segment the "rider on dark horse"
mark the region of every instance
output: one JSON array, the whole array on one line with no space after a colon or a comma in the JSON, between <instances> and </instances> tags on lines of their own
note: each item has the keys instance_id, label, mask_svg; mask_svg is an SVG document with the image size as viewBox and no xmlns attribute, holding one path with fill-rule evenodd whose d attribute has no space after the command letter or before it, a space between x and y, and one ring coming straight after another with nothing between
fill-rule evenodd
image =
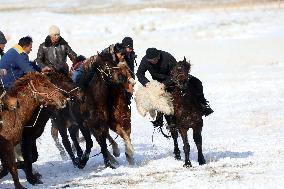
<instances>
[{"instance_id":1,"label":"rider on dark horse","mask_svg":"<svg viewBox=\"0 0 284 189\"><path fill-rule=\"evenodd\" d=\"M152 79L159 81L165 85L167 91L171 92L175 86L175 84L172 79L170 74L171 70L177 63L176 59L169 53L161 50L157 50L156 48L148 48L145 55L142 59L137 71L137 77L139 82L144 86L150 81L145 77L146 70L150 72ZM189 75L188 81L188 85L189 89L195 97L195 100L200 109L205 116L209 116L213 112L204 96L202 82L197 78L191 75ZM163 114L159 113L155 121L153 121L154 126L162 126L163 122ZM172 123L168 123L172 120L172 116L165 116L166 120L167 120L168 124L174 124Z\"/></svg>"}]
</instances>

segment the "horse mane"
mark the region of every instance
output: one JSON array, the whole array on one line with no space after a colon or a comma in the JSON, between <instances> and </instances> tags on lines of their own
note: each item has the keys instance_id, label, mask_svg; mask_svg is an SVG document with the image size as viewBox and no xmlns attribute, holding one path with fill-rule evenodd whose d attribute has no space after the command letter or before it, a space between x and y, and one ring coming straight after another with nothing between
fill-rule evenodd
<instances>
[{"instance_id":1,"label":"horse mane","mask_svg":"<svg viewBox=\"0 0 284 189\"><path fill-rule=\"evenodd\" d=\"M77 85L82 89L86 89L93 78L96 72L97 72L97 68L105 64L105 62L113 63L113 67L114 66L113 57L112 59L112 54L107 52L103 52L98 54L95 60L95 62L93 62L90 68L90 69L84 70L84 72L80 75L78 76L77 81Z\"/></svg>"},{"instance_id":2,"label":"horse mane","mask_svg":"<svg viewBox=\"0 0 284 189\"><path fill-rule=\"evenodd\" d=\"M73 82L71 78L72 77L66 76L66 74L54 71L53 71L49 73L48 72L47 77L48 77L50 81L64 81L69 80L67 81Z\"/></svg>"},{"instance_id":3,"label":"horse mane","mask_svg":"<svg viewBox=\"0 0 284 189\"><path fill-rule=\"evenodd\" d=\"M17 96L18 93L23 90L23 88L27 86L27 85L31 80L35 81L39 81L42 82L46 77L40 73L36 72L29 72L17 80L15 82L13 86L9 91L8 94L13 97Z\"/></svg>"}]
</instances>

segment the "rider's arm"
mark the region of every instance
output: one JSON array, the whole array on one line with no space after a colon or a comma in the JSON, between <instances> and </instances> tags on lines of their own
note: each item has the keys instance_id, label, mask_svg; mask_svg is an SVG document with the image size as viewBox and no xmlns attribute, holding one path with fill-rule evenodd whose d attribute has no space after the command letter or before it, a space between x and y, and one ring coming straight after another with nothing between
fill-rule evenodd
<instances>
[{"instance_id":1,"label":"rider's arm","mask_svg":"<svg viewBox=\"0 0 284 189\"><path fill-rule=\"evenodd\" d=\"M147 85L145 84L149 82L149 81L145 76L146 71L148 70L147 65L147 61L145 57L143 57L139 66L136 74L139 82L144 86Z\"/></svg>"}]
</instances>

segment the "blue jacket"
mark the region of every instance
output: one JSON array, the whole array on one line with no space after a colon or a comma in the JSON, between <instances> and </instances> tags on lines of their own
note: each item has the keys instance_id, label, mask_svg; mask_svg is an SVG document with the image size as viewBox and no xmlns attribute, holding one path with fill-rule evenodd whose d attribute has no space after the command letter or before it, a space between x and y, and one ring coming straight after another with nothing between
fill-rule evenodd
<instances>
[{"instance_id":1,"label":"blue jacket","mask_svg":"<svg viewBox=\"0 0 284 189\"><path fill-rule=\"evenodd\" d=\"M1 59L0 64L0 69L6 69L7 73L3 78L4 88L9 89L13 86L14 82L28 72L40 71L40 70L37 65L36 65L29 61L28 55L25 53L20 45L15 45L14 47L10 49L5 53Z\"/></svg>"}]
</instances>

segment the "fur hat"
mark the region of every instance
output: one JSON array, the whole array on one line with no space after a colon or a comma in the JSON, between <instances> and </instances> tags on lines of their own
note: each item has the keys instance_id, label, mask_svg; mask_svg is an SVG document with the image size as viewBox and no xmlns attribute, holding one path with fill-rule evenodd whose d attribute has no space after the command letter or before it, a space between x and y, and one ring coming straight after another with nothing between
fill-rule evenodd
<instances>
[{"instance_id":1,"label":"fur hat","mask_svg":"<svg viewBox=\"0 0 284 189\"><path fill-rule=\"evenodd\" d=\"M58 34L60 35L60 30L57 26L53 25L49 28L49 35L53 35Z\"/></svg>"},{"instance_id":2,"label":"fur hat","mask_svg":"<svg viewBox=\"0 0 284 189\"><path fill-rule=\"evenodd\" d=\"M3 33L0 31L0 44L6 44L7 42L7 41Z\"/></svg>"},{"instance_id":3,"label":"fur hat","mask_svg":"<svg viewBox=\"0 0 284 189\"><path fill-rule=\"evenodd\" d=\"M146 59L152 59L156 58L160 55L160 51L155 48L148 48L146 51Z\"/></svg>"},{"instance_id":4,"label":"fur hat","mask_svg":"<svg viewBox=\"0 0 284 189\"><path fill-rule=\"evenodd\" d=\"M130 37L125 37L122 41L122 45L125 47L129 47L133 49L133 39Z\"/></svg>"}]
</instances>

